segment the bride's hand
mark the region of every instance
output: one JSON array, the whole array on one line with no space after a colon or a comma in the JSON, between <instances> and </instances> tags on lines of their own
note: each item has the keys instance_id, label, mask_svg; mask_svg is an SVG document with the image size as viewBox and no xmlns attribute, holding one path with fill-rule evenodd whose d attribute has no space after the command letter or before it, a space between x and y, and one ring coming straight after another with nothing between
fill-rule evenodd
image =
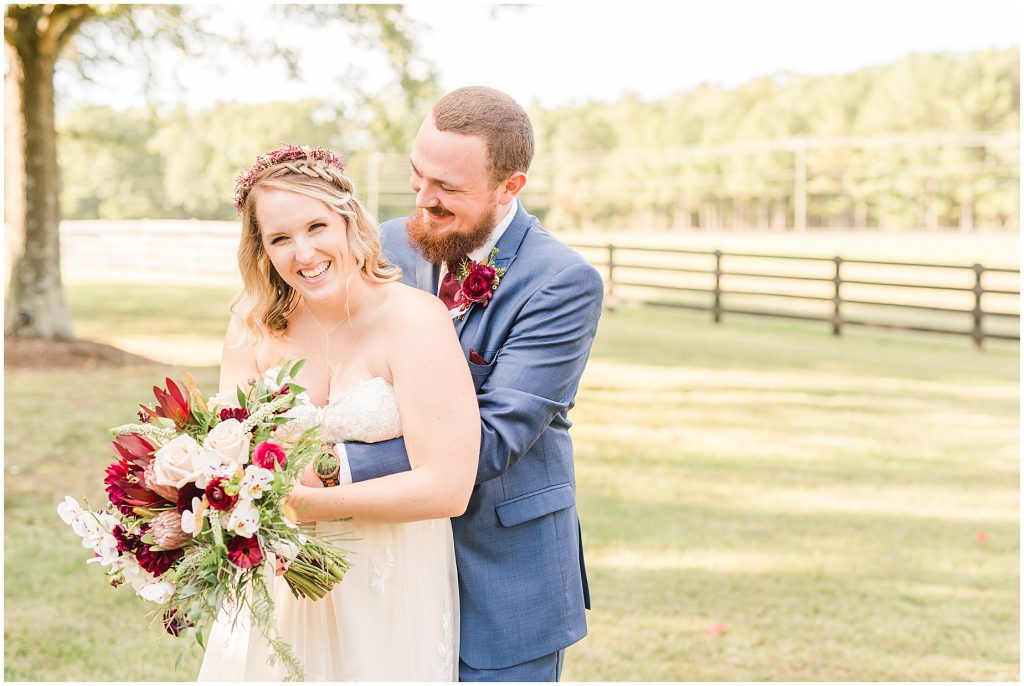
<instances>
[{"instance_id":1,"label":"bride's hand","mask_svg":"<svg viewBox=\"0 0 1024 686\"><path fill-rule=\"evenodd\" d=\"M301 523L305 521L305 515L303 509L304 493L310 488L297 481L292 487L288 494L282 502L282 510L285 517L295 523Z\"/></svg>"}]
</instances>

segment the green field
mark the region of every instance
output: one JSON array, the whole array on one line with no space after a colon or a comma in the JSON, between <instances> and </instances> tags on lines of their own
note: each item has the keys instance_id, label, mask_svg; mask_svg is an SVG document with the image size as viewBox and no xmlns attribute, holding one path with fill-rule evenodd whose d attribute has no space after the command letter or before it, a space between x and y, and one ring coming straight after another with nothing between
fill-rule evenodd
<instances>
[{"instance_id":1,"label":"green field","mask_svg":"<svg viewBox=\"0 0 1024 686\"><path fill-rule=\"evenodd\" d=\"M625 308L605 314L573 415L579 502L593 603L588 637L568 650L563 679L577 681L859 680L1016 681L1019 676L1019 346L995 341L979 354L966 339L857 330L835 339L818 325L735 316L716 327L703 314ZM54 512L64 493L102 502L102 471L108 459L105 428L129 420L155 381L182 368L138 366L100 370L7 370L5 417L5 677L9 680L193 680L199 654L190 652L174 670L179 645L145 619L146 605L127 590L105 588L100 571L83 563L88 553ZM190 359L190 346L219 349L227 290L79 287L68 290L79 334L151 345L161 359ZM204 366L196 374L201 389L213 390L217 368Z\"/></svg>"}]
</instances>

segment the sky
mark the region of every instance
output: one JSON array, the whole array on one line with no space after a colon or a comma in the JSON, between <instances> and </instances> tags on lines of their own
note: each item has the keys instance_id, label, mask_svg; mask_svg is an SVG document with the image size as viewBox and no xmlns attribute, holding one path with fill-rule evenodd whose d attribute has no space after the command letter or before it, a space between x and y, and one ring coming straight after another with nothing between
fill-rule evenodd
<instances>
[{"instance_id":1,"label":"sky","mask_svg":"<svg viewBox=\"0 0 1024 686\"><path fill-rule=\"evenodd\" d=\"M614 101L628 91L648 101L709 82L734 87L761 76L785 71L814 74L850 72L869 65L889 63L915 51L963 51L1020 46L1022 18L1020 2L890 0L886 2L826 0L814 2L716 2L689 0L670 3L621 2L613 3L546 2L534 5L416 2L405 4L413 23L419 55L437 69L442 90L481 83L505 91L524 104L537 103L545 107L594 101ZM212 27L242 31L249 40L267 40L273 35L301 48L301 78L291 80L279 63L253 64L232 56L215 63L184 61L175 54L159 61L165 75L153 93L165 103L183 103L195 111L219 101L256 102L316 97L345 103L353 79L372 92L384 86L390 77L382 58L365 49L353 49L347 36L340 30L281 24L263 8L241 9L238 5L207 8ZM105 103L121 108L142 103L141 74L105 72L89 85L61 76L74 104Z\"/></svg>"}]
</instances>

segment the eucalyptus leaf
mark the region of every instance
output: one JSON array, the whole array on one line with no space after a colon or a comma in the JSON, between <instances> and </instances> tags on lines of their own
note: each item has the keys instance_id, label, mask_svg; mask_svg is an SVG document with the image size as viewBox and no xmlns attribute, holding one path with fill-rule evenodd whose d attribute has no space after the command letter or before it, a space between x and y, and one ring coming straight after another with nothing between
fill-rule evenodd
<instances>
[{"instance_id":1,"label":"eucalyptus leaf","mask_svg":"<svg viewBox=\"0 0 1024 686\"><path fill-rule=\"evenodd\" d=\"M297 375L306 362L306 359L299 359L290 369L289 374L293 379Z\"/></svg>"}]
</instances>

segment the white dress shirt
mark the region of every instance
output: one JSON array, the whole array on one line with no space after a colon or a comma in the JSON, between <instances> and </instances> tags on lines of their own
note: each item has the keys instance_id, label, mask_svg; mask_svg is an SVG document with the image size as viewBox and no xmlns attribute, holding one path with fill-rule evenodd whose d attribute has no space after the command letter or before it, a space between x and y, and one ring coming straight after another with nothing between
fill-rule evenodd
<instances>
[{"instance_id":1,"label":"white dress shirt","mask_svg":"<svg viewBox=\"0 0 1024 686\"><path fill-rule=\"evenodd\" d=\"M518 209L518 200L514 197L506 215L495 227L484 244L466 256L471 260L480 263L487 259L491 251L513 220ZM446 263L443 270L439 275L438 283L436 285L436 293L439 294L442 282L447 274L459 265L450 265ZM463 310L461 306L456 306L449 311L453 319L461 314Z\"/></svg>"}]
</instances>

